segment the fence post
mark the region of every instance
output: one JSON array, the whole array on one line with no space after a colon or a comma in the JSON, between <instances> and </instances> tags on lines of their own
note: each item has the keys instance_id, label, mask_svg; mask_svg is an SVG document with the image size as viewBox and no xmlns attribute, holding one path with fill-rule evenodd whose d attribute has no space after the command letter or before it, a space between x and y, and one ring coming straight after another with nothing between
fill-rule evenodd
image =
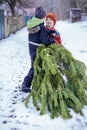
<instances>
[{"instance_id":1,"label":"fence post","mask_svg":"<svg viewBox=\"0 0 87 130\"><path fill-rule=\"evenodd\" d=\"M2 9L0 9L0 40L4 38L5 38L5 28L4 15L4 10Z\"/></svg>"}]
</instances>

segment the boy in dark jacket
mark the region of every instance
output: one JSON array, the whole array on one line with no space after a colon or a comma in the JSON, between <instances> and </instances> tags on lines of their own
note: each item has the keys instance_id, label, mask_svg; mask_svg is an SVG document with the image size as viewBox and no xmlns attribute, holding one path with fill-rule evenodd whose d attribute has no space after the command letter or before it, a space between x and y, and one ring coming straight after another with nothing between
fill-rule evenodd
<instances>
[{"instance_id":1,"label":"boy in dark jacket","mask_svg":"<svg viewBox=\"0 0 87 130\"><path fill-rule=\"evenodd\" d=\"M31 84L33 77L34 73L33 64L34 61L36 56L36 49L42 44L48 45L52 43L56 43L55 42L54 38L50 37L48 34L46 29L44 25L44 21L46 16L46 14L45 10L41 7L37 7L35 13L35 17L34 17L30 20L27 22L27 26L29 34L29 38L28 36L29 42L29 50L31 61L31 67L28 73L24 79L23 83L22 84L22 91L25 92L29 92L31 91L30 86L31 88Z\"/></svg>"}]
</instances>

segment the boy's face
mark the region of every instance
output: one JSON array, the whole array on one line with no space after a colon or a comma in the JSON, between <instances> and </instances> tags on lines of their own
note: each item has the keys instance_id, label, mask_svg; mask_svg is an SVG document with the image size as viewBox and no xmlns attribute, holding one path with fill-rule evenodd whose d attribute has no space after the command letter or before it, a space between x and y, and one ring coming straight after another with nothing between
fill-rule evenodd
<instances>
[{"instance_id":1,"label":"boy's face","mask_svg":"<svg viewBox=\"0 0 87 130\"><path fill-rule=\"evenodd\" d=\"M54 27L54 21L50 18L46 18L46 24L47 28L52 29L50 28Z\"/></svg>"}]
</instances>

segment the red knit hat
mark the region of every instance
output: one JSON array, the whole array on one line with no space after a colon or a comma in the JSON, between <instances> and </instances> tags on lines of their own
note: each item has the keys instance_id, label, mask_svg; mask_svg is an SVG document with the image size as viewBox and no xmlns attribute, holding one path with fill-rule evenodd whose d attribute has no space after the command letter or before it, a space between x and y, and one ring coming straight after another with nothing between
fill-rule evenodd
<instances>
[{"instance_id":1,"label":"red knit hat","mask_svg":"<svg viewBox=\"0 0 87 130\"><path fill-rule=\"evenodd\" d=\"M57 18L56 14L52 13L48 13L46 16L46 20L47 18L51 18L54 22L55 25L56 23Z\"/></svg>"}]
</instances>

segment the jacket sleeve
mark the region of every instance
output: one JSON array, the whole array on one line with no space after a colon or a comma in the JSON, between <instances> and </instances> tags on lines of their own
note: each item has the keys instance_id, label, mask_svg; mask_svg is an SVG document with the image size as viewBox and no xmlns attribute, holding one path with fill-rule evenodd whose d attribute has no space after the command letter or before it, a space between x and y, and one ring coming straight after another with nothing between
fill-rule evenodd
<instances>
[{"instance_id":1,"label":"jacket sleeve","mask_svg":"<svg viewBox=\"0 0 87 130\"><path fill-rule=\"evenodd\" d=\"M40 31L40 37L41 43L48 45L54 43L55 43L55 42L54 38L53 38L49 36L45 27L46 26L43 26Z\"/></svg>"},{"instance_id":2,"label":"jacket sleeve","mask_svg":"<svg viewBox=\"0 0 87 130\"><path fill-rule=\"evenodd\" d=\"M61 41L60 33L58 31L54 30L54 31L51 35L54 37L56 45L57 44L62 44L62 39Z\"/></svg>"}]
</instances>

